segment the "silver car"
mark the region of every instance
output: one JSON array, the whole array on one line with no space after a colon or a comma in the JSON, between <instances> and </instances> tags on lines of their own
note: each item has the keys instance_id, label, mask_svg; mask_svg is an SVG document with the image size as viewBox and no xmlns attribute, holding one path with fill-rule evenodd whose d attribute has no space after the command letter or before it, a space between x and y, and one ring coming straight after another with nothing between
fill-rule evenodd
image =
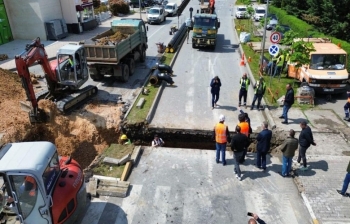
<instances>
[{"instance_id":1,"label":"silver car","mask_svg":"<svg viewBox=\"0 0 350 224\"><path fill-rule=\"evenodd\" d=\"M165 11L163 7L152 7L147 13L147 20L149 24L156 23L160 24L164 21L166 20L166 15Z\"/></svg>"}]
</instances>

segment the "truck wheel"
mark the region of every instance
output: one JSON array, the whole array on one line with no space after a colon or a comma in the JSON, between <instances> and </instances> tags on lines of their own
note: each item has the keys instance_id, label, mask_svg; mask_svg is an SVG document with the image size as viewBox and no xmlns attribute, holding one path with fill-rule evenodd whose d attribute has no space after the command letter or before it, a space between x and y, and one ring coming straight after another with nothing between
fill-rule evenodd
<instances>
[{"instance_id":1,"label":"truck wheel","mask_svg":"<svg viewBox=\"0 0 350 224\"><path fill-rule=\"evenodd\" d=\"M192 48L195 49L196 47L194 43L192 43Z\"/></svg>"},{"instance_id":2,"label":"truck wheel","mask_svg":"<svg viewBox=\"0 0 350 224\"><path fill-rule=\"evenodd\" d=\"M127 61L126 61L129 68L129 75L132 76L134 74L135 70L135 63L134 59L130 58L131 59L127 59Z\"/></svg>"},{"instance_id":3,"label":"truck wheel","mask_svg":"<svg viewBox=\"0 0 350 224\"><path fill-rule=\"evenodd\" d=\"M122 76L122 80L123 82L127 82L129 79L129 68L127 64L124 64L123 67Z\"/></svg>"},{"instance_id":4,"label":"truck wheel","mask_svg":"<svg viewBox=\"0 0 350 224\"><path fill-rule=\"evenodd\" d=\"M145 62L146 58L146 51L144 47L141 48L140 62Z\"/></svg>"}]
</instances>

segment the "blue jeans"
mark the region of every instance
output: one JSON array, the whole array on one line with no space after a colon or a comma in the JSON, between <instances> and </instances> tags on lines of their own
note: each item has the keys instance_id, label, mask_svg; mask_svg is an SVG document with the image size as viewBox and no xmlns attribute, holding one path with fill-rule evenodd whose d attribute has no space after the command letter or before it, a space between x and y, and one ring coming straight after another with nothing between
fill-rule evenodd
<instances>
[{"instance_id":1,"label":"blue jeans","mask_svg":"<svg viewBox=\"0 0 350 224\"><path fill-rule=\"evenodd\" d=\"M274 78L276 75L280 76L280 74L282 71L282 66L276 66L273 76Z\"/></svg>"},{"instance_id":2,"label":"blue jeans","mask_svg":"<svg viewBox=\"0 0 350 224\"><path fill-rule=\"evenodd\" d=\"M226 143L216 143L216 162L219 162L220 160L220 152L221 150L222 160L223 164L226 164L225 156L226 150Z\"/></svg>"},{"instance_id":3,"label":"blue jeans","mask_svg":"<svg viewBox=\"0 0 350 224\"><path fill-rule=\"evenodd\" d=\"M283 108L282 116L284 117L285 122L289 123L288 122L288 114L287 116L289 109L292 107L289 105L284 105Z\"/></svg>"},{"instance_id":4,"label":"blue jeans","mask_svg":"<svg viewBox=\"0 0 350 224\"><path fill-rule=\"evenodd\" d=\"M350 180L350 173L347 173L344 180L342 189L341 193L342 191L342 194L345 194L348 188L348 187Z\"/></svg>"},{"instance_id":5,"label":"blue jeans","mask_svg":"<svg viewBox=\"0 0 350 224\"><path fill-rule=\"evenodd\" d=\"M292 158L287 157L283 156L282 157L283 162L282 167L282 175L285 176L289 175L289 174L291 170L292 162Z\"/></svg>"},{"instance_id":6,"label":"blue jeans","mask_svg":"<svg viewBox=\"0 0 350 224\"><path fill-rule=\"evenodd\" d=\"M212 93L212 106L213 108L215 103L216 104L218 102L219 98L219 93Z\"/></svg>"},{"instance_id":7,"label":"blue jeans","mask_svg":"<svg viewBox=\"0 0 350 224\"><path fill-rule=\"evenodd\" d=\"M241 175L240 164L239 164L241 160L244 153L244 151L240 152L234 152L234 160L235 164L234 162L235 167L234 168L234 172L239 176L237 177L241 177Z\"/></svg>"},{"instance_id":8,"label":"blue jeans","mask_svg":"<svg viewBox=\"0 0 350 224\"><path fill-rule=\"evenodd\" d=\"M253 100L251 107L251 109L253 109L255 104L256 100L258 100L257 104L257 108L259 111L261 102L263 95L261 94L255 94Z\"/></svg>"},{"instance_id":9,"label":"blue jeans","mask_svg":"<svg viewBox=\"0 0 350 224\"><path fill-rule=\"evenodd\" d=\"M266 169L266 158L267 152L265 152L257 151L257 164L256 162L257 167L264 169Z\"/></svg>"}]
</instances>

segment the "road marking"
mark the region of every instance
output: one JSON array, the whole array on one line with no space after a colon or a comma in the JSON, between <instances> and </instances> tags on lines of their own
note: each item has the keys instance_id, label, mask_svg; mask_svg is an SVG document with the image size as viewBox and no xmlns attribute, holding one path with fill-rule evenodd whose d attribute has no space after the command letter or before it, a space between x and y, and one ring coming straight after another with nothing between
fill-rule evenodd
<instances>
[{"instance_id":1,"label":"road marking","mask_svg":"<svg viewBox=\"0 0 350 224\"><path fill-rule=\"evenodd\" d=\"M121 208L122 208L127 216L127 221L126 223L132 223L133 217L134 217L140 195L141 195L142 185L132 185L132 189L130 191L130 195L123 200ZM118 214L115 224L121 223L125 223L124 218Z\"/></svg>"},{"instance_id":2,"label":"road marking","mask_svg":"<svg viewBox=\"0 0 350 224\"><path fill-rule=\"evenodd\" d=\"M209 184L212 184L213 182L213 170L215 155L213 154L216 154L211 152L213 151L208 151L207 154L208 164L207 168L208 166L208 180Z\"/></svg>"},{"instance_id":3,"label":"road marking","mask_svg":"<svg viewBox=\"0 0 350 224\"><path fill-rule=\"evenodd\" d=\"M153 223L158 224L166 223L167 221L167 211L171 188L168 186L158 186L156 189L154 202L153 204L157 212L157 216L153 218Z\"/></svg>"},{"instance_id":4,"label":"road marking","mask_svg":"<svg viewBox=\"0 0 350 224\"><path fill-rule=\"evenodd\" d=\"M312 219L314 224L318 224L318 221L309 202L304 192L301 192L301 195L306 206Z\"/></svg>"},{"instance_id":5,"label":"road marking","mask_svg":"<svg viewBox=\"0 0 350 224\"><path fill-rule=\"evenodd\" d=\"M158 30L154 32L154 33L149 36L148 35L148 39L151 39L152 36L156 34L159 30L165 27L164 25L158 29L156 29Z\"/></svg>"},{"instance_id":6,"label":"road marking","mask_svg":"<svg viewBox=\"0 0 350 224\"><path fill-rule=\"evenodd\" d=\"M86 213L84 218L81 223L84 224L96 224L98 223L100 219L107 202L102 200L98 198L94 198L91 202L91 203Z\"/></svg>"}]
</instances>

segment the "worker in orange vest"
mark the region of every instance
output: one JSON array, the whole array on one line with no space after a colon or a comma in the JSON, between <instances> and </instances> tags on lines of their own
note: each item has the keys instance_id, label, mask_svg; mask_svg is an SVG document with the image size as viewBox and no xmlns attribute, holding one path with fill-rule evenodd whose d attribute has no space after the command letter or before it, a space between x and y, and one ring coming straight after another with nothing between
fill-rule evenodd
<instances>
[{"instance_id":1,"label":"worker in orange vest","mask_svg":"<svg viewBox=\"0 0 350 224\"><path fill-rule=\"evenodd\" d=\"M240 133L246 135L249 139L250 133L250 126L248 122L247 123L245 114L241 113L238 117L239 123L240 124L236 125L240 127ZM245 161L245 157L247 153L247 148L246 146L243 152L243 155L241 157L240 163L243 163Z\"/></svg>"},{"instance_id":2,"label":"worker in orange vest","mask_svg":"<svg viewBox=\"0 0 350 224\"><path fill-rule=\"evenodd\" d=\"M215 5L215 0L210 0L209 4L210 10L210 14L213 14L214 13Z\"/></svg>"},{"instance_id":3,"label":"worker in orange vest","mask_svg":"<svg viewBox=\"0 0 350 224\"><path fill-rule=\"evenodd\" d=\"M350 91L348 91L347 94L348 99L345 105L344 104L344 109L345 115L344 120L349 121L350 121L349 115L350 103Z\"/></svg>"},{"instance_id":4,"label":"worker in orange vest","mask_svg":"<svg viewBox=\"0 0 350 224\"><path fill-rule=\"evenodd\" d=\"M230 142L229 138L230 139L228 127L224 124L225 120L225 116L224 115L220 115L219 119L219 123L214 127L214 133L216 144L216 163L219 163L220 159L220 151L222 156L222 162L224 167L226 165L226 161L225 157L226 149L227 142Z\"/></svg>"},{"instance_id":5,"label":"worker in orange vest","mask_svg":"<svg viewBox=\"0 0 350 224\"><path fill-rule=\"evenodd\" d=\"M22 194L26 192L29 196L35 197L36 195L37 186L36 182L34 178L30 176L26 176L24 182L20 188L22 192Z\"/></svg>"}]
</instances>

